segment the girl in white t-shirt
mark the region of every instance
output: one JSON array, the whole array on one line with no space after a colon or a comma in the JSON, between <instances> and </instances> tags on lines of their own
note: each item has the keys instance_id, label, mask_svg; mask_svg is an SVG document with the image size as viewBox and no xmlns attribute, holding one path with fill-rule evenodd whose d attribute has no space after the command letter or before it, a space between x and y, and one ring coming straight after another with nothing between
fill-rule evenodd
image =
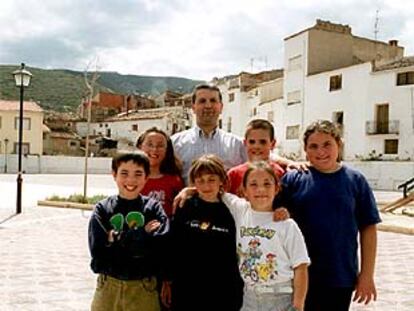
<instances>
[{"instance_id":1,"label":"girl in white t-shirt","mask_svg":"<svg viewBox=\"0 0 414 311\"><path fill-rule=\"evenodd\" d=\"M251 164L245 174L243 180L243 184L245 199L226 193L222 196L223 202L227 205L235 220L237 232L237 247L239 255L239 269L245 283L244 301L242 311L265 310L274 311L303 310L307 287L307 267L310 262L302 234L296 223L291 218L284 221L274 221L272 203L275 196L280 190L278 178L268 163L261 161Z\"/></svg>"}]
</instances>

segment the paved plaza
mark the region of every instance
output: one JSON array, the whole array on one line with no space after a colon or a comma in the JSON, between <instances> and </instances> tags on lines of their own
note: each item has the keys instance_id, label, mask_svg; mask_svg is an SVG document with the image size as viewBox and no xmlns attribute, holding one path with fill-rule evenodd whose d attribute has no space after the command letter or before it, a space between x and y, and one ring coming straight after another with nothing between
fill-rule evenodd
<instances>
[{"instance_id":1,"label":"paved plaza","mask_svg":"<svg viewBox=\"0 0 414 311\"><path fill-rule=\"evenodd\" d=\"M15 175L0 175L0 187L3 201L0 205L0 311L63 310L89 310L95 284L95 277L89 268L89 255L87 245L87 225L90 212L36 206L36 201L52 194L67 195L77 192L81 194L83 187L82 175L24 175L23 214L7 219L15 210ZM380 231L376 275L378 294L378 301L367 306L353 305L352 310L410 311L414 310L414 241L414 235L409 235ZM91 175L89 179L91 186L87 192L91 194L110 194L115 192L115 186L110 176L100 175ZM396 196L389 192L388 196Z\"/></svg>"}]
</instances>

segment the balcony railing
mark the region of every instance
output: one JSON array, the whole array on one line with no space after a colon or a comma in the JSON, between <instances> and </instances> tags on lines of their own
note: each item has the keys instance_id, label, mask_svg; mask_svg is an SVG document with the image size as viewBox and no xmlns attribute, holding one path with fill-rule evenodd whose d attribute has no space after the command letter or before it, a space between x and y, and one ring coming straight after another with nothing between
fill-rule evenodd
<instances>
[{"instance_id":1,"label":"balcony railing","mask_svg":"<svg viewBox=\"0 0 414 311\"><path fill-rule=\"evenodd\" d=\"M399 120L393 120L385 122L373 121L367 121L366 124L366 134L370 135L387 134L399 134Z\"/></svg>"}]
</instances>

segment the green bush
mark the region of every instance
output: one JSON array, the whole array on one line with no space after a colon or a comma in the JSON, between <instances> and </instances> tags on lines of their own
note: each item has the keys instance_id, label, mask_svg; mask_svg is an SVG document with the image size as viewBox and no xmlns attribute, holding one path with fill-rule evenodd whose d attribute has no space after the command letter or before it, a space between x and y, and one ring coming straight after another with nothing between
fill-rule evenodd
<instances>
[{"instance_id":1,"label":"green bush","mask_svg":"<svg viewBox=\"0 0 414 311\"><path fill-rule=\"evenodd\" d=\"M91 204L95 204L100 201L107 197L107 195L100 194L89 197L83 198L85 197L81 194L72 194L68 197L61 197L57 195L53 195L50 197L46 198L46 200L53 201L64 201L78 203Z\"/></svg>"}]
</instances>

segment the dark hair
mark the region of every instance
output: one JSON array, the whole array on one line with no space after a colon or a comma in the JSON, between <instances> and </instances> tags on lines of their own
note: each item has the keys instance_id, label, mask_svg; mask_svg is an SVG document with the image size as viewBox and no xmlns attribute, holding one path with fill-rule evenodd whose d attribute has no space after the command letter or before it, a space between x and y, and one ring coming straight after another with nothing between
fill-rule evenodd
<instances>
[{"instance_id":1,"label":"dark hair","mask_svg":"<svg viewBox=\"0 0 414 311\"><path fill-rule=\"evenodd\" d=\"M324 133L329 135L333 137L337 143L340 148L342 146L341 131L341 130L337 124L328 120L317 120L309 125L306 129L303 135L303 140L305 149L307 146L308 140L311 134L316 133L316 132L320 133ZM338 158L337 161L340 162L342 157L341 150L339 150Z\"/></svg>"},{"instance_id":2,"label":"dark hair","mask_svg":"<svg viewBox=\"0 0 414 311\"><path fill-rule=\"evenodd\" d=\"M149 160L147 156L144 152L140 151L120 151L113 157L112 162L112 172L117 173L119 166L123 163L125 163L131 161L135 164L144 168L144 173L145 171L146 176L148 176L150 172L150 167Z\"/></svg>"},{"instance_id":3,"label":"dark hair","mask_svg":"<svg viewBox=\"0 0 414 311\"><path fill-rule=\"evenodd\" d=\"M199 158L193 161L189 171L189 179L190 183L194 184L196 178L201 176L204 174L211 174L218 175L224 186L227 184L227 177L225 169L223 163L220 158L215 155L211 154L207 154L202 156Z\"/></svg>"},{"instance_id":4,"label":"dark hair","mask_svg":"<svg viewBox=\"0 0 414 311\"><path fill-rule=\"evenodd\" d=\"M214 91L218 92L219 96L220 103L222 100L222 95L220 89L216 86L205 84L200 84L195 87L192 94L192 104L194 104L196 100L197 91L202 90L207 90Z\"/></svg>"},{"instance_id":5,"label":"dark hair","mask_svg":"<svg viewBox=\"0 0 414 311\"><path fill-rule=\"evenodd\" d=\"M254 119L249 122L246 127L245 136L246 140L251 130L260 129L262 129L268 131L270 138L272 141L275 140L275 134L273 125L268 121L264 119Z\"/></svg>"},{"instance_id":6,"label":"dark hair","mask_svg":"<svg viewBox=\"0 0 414 311\"><path fill-rule=\"evenodd\" d=\"M156 127L151 127L142 133L137 140L136 145L137 148L141 149L143 143L148 134L153 133L161 134L165 138L166 142L166 152L165 157L162 161L160 165L160 173L170 175L177 175L181 176L182 167L181 163L175 155L173 145L171 140L169 136L162 130Z\"/></svg>"},{"instance_id":7,"label":"dark hair","mask_svg":"<svg viewBox=\"0 0 414 311\"><path fill-rule=\"evenodd\" d=\"M257 170L262 170L266 172L270 175L271 175L275 182L275 186L279 186L279 178L276 174L273 169L268 162L264 161L257 161L255 162L249 163L248 167L246 171L243 176L243 182L242 180L243 187L247 188L246 187L247 185L247 181L248 177L252 171Z\"/></svg>"}]
</instances>

